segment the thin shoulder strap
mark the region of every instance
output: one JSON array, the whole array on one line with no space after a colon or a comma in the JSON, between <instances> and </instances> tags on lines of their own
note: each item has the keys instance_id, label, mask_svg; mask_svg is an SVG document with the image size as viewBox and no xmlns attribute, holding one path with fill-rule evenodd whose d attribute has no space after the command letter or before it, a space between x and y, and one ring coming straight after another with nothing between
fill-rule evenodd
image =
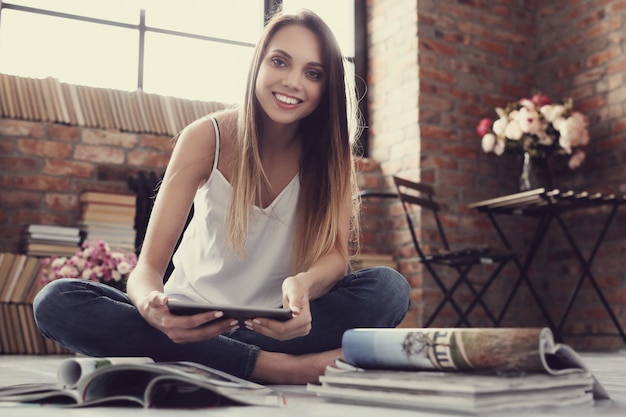
<instances>
[{"instance_id":1,"label":"thin shoulder strap","mask_svg":"<svg viewBox=\"0 0 626 417\"><path fill-rule=\"evenodd\" d=\"M214 162L212 170L213 171L217 170L219 156L220 144L220 133L219 126L217 120L213 117L210 118L213 123L215 131L215 151Z\"/></svg>"}]
</instances>

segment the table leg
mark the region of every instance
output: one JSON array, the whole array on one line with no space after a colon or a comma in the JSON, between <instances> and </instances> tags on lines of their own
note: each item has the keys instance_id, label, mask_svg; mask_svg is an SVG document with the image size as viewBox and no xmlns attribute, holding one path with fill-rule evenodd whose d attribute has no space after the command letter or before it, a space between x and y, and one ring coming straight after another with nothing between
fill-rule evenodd
<instances>
[{"instance_id":1,"label":"table leg","mask_svg":"<svg viewBox=\"0 0 626 417\"><path fill-rule=\"evenodd\" d=\"M541 299L528 277L528 270L540 245L544 238L551 222L551 216L545 215L540 218L524 260L523 266L516 255L513 260L519 270L520 274L509 296L505 302L504 306L500 314L499 321L503 319L521 283L524 282L531 293L541 311L541 312L549 327L554 333L555 338L559 340L560 336L555 325ZM512 247L498 223L493 213L489 212L487 214L503 243L508 250L513 251Z\"/></svg>"},{"instance_id":2,"label":"table leg","mask_svg":"<svg viewBox=\"0 0 626 417\"><path fill-rule=\"evenodd\" d=\"M587 260L583 255L577 243L560 215L555 216L570 245L574 251L578 259L583 270L578 280L576 287L570 296L564 313L560 321L558 328L558 332L560 333L569 314L580 289L585 278L589 279L596 292L624 342L626 342L626 335L619 321L605 297L601 289L591 271L591 265L614 217L619 206L616 203L608 215L597 239Z\"/></svg>"}]
</instances>

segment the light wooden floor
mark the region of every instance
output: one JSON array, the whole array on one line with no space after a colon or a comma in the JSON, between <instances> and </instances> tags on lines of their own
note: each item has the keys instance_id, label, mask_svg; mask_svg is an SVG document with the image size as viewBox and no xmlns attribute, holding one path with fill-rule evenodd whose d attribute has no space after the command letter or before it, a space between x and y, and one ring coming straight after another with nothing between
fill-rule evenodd
<instances>
[{"instance_id":1,"label":"light wooden floor","mask_svg":"<svg viewBox=\"0 0 626 417\"><path fill-rule=\"evenodd\" d=\"M172 416L183 417L188 414L230 417L278 417L287 416L310 417L342 417L349 416L370 417L390 416L397 417L443 415L425 412L356 406L326 402L309 394L300 386L281 386L275 388L284 392L287 397L287 408L242 407L224 407L213 409L191 410L146 410L131 408L92 408L72 410L35 406L3 407L0 402L0 416L5 417L21 416L26 417L104 417L114 412L116 417L137 416ZM581 353L585 362L613 398L609 401L598 402L592 407L538 409L521 412L507 412L500 415L509 417L513 415L517 417L529 416L555 416L584 417L591 416L622 417L626 416L626 350L614 353ZM56 382L56 368L62 357L56 356L24 356L0 355L0 386L34 382Z\"/></svg>"}]
</instances>

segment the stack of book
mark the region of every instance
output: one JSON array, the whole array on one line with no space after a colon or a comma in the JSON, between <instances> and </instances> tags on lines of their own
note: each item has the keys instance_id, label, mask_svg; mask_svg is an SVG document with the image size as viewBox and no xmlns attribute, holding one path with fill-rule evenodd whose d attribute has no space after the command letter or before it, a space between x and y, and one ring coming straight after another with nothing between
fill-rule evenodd
<instances>
[{"instance_id":1,"label":"stack of book","mask_svg":"<svg viewBox=\"0 0 626 417\"><path fill-rule=\"evenodd\" d=\"M549 328L419 328L373 329L362 328L345 331L342 344L345 361L339 360L319 378L319 384L308 384L307 389L330 401L364 405L429 411L478 414L538 408L591 406L596 400L610 399L607 392L586 367L577 353L569 346L555 343Z\"/></svg>"},{"instance_id":2,"label":"stack of book","mask_svg":"<svg viewBox=\"0 0 626 417\"><path fill-rule=\"evenodd\" d=\"M0 351L4 354L43 354L66 353L70 352L56 343L42 336L35 323L33 313L33 301L40 288L39 278L42 262L39 257L10 253L0 253Z\"/></svg>"},{"instance_id":3,"label":"stack of book","mask_svg":"<svg viewBox=\"0 0 626 417\"><path fill-rule=\"evenodd\" d=\"M86 239L91 241L100 239L106 242L112 248L135 251L135 232L134 227L136 207L136 197L132 194L86 191L81 194L80 199L82 207L80 225L86 235Z\"/></svg>"},{"instance_id":4,"label":"stack of book","mask_svg":"<svg viewBox=\"0 0 626 417\"><path fill-rule=\"evenodd\" d=\"M76 253L79 249L81 241L81 228L38 224L31 224L25 229L24 240L24 249L26 254L33 256L51 256L55 255L62 256L70 256Z\"/></svg>"}]
</instances>

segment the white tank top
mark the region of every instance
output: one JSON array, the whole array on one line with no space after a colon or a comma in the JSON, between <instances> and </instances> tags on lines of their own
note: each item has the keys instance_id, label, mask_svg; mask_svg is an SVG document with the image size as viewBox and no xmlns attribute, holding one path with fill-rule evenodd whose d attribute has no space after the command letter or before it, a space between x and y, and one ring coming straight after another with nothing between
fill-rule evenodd
<instances>
[{"instance_id":1,"label":"white tank top","mask_svg":"<svg viewBox=\"0 0 626 417\"><path fill-rule=\"evenodd\" d=\"M261 307L278 307L282 305L282 281L291 274L291 250L293 245L296 225L296 211L299 189L299 175L295 176L285 188L267 208L253 207L249 224L244 257L240 257L228 243L226 222L231 199L232 186L217 168L220 144L219 128L216 121L211 117L215 128L216 146L213 168L208 180L197 192L194 198L194 215L173 258L175 269L165 285L165 293L170 297L189 301L208 302L218 304L231 304Z\"/></svg>"}]
</instances>

